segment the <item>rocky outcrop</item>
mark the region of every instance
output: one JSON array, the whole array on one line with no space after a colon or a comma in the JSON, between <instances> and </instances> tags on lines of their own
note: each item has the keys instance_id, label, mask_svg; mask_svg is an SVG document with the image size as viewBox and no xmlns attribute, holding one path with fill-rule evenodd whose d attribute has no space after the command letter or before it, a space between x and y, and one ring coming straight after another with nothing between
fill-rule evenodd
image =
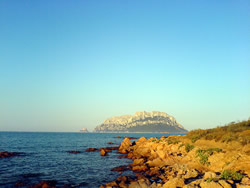
<instances>
[{"instance_id":1,"label":"rocky outcrop","mask_svg":"<svg viewBox=\"0 0 250 188\"><path fill-rule=\"evenodd\" d=\"M94 129L94 132L173 132L177 133L178 132L187 132L187 130L181 125L177 122L175 118L167 114L167 113L155 111L151 112L147 112L143 111L145 112L137 112L133 115L125 115L117 117L113 117L108 119L104 121L104 123L98 126Z\"/></svg>"},{"instance_id":2,"label":"rocky outcrop","mask_svg":"<svg viewBox=\"0 0 250 188\"><path fill-rule=\"evenodd\" d=\"M24 153L16 152L10 152L4 151L6 152L0 152L0 158L7 158L11 157L20 156L24 155Z\"/></svg>"},{"instance_id":3,"label":"rocky outcrop","mask_svg":"<svg viewBox=\"0 0 250 188\"><path fill-rule=\"evenodd\" d=\"M82 153L80 151L72 150L73 151L68 151L68 153L75 154L77 154Z\"/></svg>"},{"instance_id":4,"label":"rocky outcrop","mask_svg":"<svg viewBox=\"0 0 250 188\"><path fill-rule=\"evenodd\" d=\"M125 138L121 144L118 151L121 153L126 153L128 158L132 159L133 163L128 166L121 166L111 170L121 172L127 170L131 170L135 172L136 176L122 176L113 181L101 186L102 187L132 187L171 188L181 187L186 188L193 188L197 187L206 188L215 188L250 187L250 168L249 164L250 158L249 152L243 152L242 147L247 147L249 150L249 145L238 147L238 149L232 150L232 146L225 143L217 143L213 141L207 141L204 145L202 141L194 143L182 136L171 136L167 138L161 137L160 139L154 138L147 139L143 137L139 139L132 144L128 138Z\"/></svg>"}]
</instances>

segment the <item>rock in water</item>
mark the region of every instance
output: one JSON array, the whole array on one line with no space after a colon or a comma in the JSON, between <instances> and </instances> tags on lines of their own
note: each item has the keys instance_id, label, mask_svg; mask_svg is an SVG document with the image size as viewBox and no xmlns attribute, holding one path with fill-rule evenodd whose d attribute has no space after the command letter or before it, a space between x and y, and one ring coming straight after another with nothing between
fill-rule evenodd
<instances>
[{"instance_id":1,"label":"rock in water","mask_svg":"<svg viewBox=\"0 0 250 188\"><path fill-rule=\"evenodd\" d=\"M133 115L126 115L115 117L110 118L104 121L104 123L98 126L94 129L94 132L163 132L186 133L187 131L184 127L177 122L175 118L167 114L167 113L155 111L151 112L147 112L143 111L145 112L137 112Z\"/></svg>"},{"instance_id":2,"label":"rock in water","mask_svg":"<svg viewBox=\"0 0 250 188\"><path fill-rule=\"evenodd\" d=\"M103 149L100 150L100 155L103 156L108 156L108 152L107 152Z\"/></svg>"}]
</instances>

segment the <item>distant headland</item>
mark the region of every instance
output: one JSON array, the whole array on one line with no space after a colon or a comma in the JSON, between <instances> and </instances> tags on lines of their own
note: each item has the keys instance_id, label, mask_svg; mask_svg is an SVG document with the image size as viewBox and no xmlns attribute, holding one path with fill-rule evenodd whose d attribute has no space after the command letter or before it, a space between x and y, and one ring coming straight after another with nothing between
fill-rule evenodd
<instances>
[{"instance_id":1,"label":"distant headland","mask_svg":"<svg viewBox=\"0 0 250 188\"><path fill-rule=\"evenodd\" d=\"M87 128L83 128L78 132L84 133L88 133L88 132Z\"/></svg>"},{"instance_id":2,"label":"distant headland","mask_svg":"<svg viewBox=\"0 0 250 188\"><path fill-rule=\"evenodd\" d=\"M171 116L164 112L155 111L151 112L147 112L143 111L144 112L137 112L133 115L125 115L114 117L112 117L104 121L104 123L98 126L94 129L94 132L158 132L179 133L185 133L188 131L180 124L179 124L173 116Z\"/></svg>"}]
</instances>

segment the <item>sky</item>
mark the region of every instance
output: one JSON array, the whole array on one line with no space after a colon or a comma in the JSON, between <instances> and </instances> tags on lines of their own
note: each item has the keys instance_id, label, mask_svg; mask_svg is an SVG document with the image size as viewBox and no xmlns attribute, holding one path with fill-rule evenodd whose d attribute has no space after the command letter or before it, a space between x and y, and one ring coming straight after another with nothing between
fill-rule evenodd
<instances>
[{"instance_id":1,"label":"sky","mask_svg":"<svg viewBox=\"0 0 250 188\"><path fill-rule=\"evenodd\" d=\"M77 131L83 128L92 130L106 119L114 116L133 114L138 111L161 111L173 116L188 130L200 128L211 128L235 121L247 120L250 116L250 0L188 0L167 1L159 0L130 0L126 1L116 0L76 0L72 1L60 0L38 0L34 1L22 0L0 0L0 131Z\"/></svg>"}]
</instances>

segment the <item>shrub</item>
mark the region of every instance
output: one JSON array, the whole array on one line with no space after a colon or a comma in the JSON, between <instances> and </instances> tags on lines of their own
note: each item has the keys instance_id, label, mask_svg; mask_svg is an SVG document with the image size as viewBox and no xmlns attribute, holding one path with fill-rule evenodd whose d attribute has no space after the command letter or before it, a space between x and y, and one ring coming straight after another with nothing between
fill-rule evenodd
<instances>
[{"instance_id":1,"label":"shrub","mask_svg":"<svg viewBox=\"0 0 250 188\"><path fill-rule=\"evenodd\" d=\"M196 152L197 155L196 156L200 158L200 163L204 165L207 164L205 165L210 165L210 162L208 162L208 158L209 156L206 152L206 150L198 149Z\"/></svg>"},{"instance_id":2,"label":"shrub","mask_svg":"<svg viewBox=\"0 0 250 188\"><path fill-rule=\"evenodd\" d=\"M190 152L195 146L194 145L186 144L185 147L186 152Z\"/></svg>"},{"instance_id":3,"label":"shrub","mask_svg":"<svg viewBox=\"0 0 250 188\"><path fill-rule=\"evenodd\" d=\"M200 159L200 163L204 165L210 165L210 162L208 162L209 155L210 156L214 154L214 152L222 152L222 149L218 148L210 148L208 149L198 149L196 152L196 157L199 157Z\"/></svg>"},{"instance_id":4,"label":"shrub","mask_svg":"<svg viewBox=\"0 0 250 188\"><path fill-rule=\"evenodd\" d=\"M243 131L250 130L250 120L246 120L248 121L236 122L232 122L224 126L218 127L213 129L209 129L203 130L199 129L191 131L185 136L190 139L193 143L202 138L207 140L211 140L220 141L228 143L233 141L237 141L241 143L243 145L249 144L250 142L250 138L249 134L247 135L241 134Z\"/></svg>"},{"instance_id":5,"label":"shrub","mask_svg":"<svg viewBox=\"0 0 250 188\"><path fill-rule=\"evenodd\" d=\"M200 136L202 135L196 134L194 136L193 134L191 141L192 139L192 143L194 143L203 136Z\"/></svg>"},{"instance_id":6,"label":"shrub","mask_svg":"<svg viewBox=\"0 0 250 188\"><path fill-rule=\"evenodd\" d=\"M172 139L174 140L168 140L168 144L178 144L180 141L176 139Z\"/></svg>"},{"instance_id":7,"label":"shrub","mask_svg":"<svg viewBox=\"0 0 250 188\"><path fill-rule=\"evenodd\" d=\"M221 173L220 177L221 179L228 180L241 181L241 180L243 177L243 175L233 170L225 170Z\"/></svg>"}]
</instances>

